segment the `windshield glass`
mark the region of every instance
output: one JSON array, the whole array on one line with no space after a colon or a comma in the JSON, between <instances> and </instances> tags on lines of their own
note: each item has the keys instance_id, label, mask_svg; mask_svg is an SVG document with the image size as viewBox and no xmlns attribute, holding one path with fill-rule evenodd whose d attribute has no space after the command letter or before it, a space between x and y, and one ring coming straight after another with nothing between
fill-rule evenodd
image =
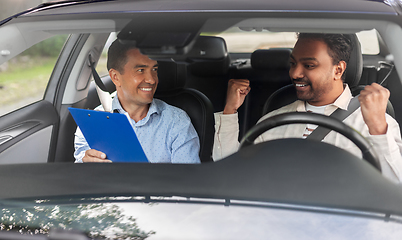
<instances>
[{"instance_id":1,"label":"windshield glass","mask_svg":"<svg viewBox=\"0 0 402 240\"><path fill-rule=\"evenodd\" d=\"M218 36L224 38L228 48L228 51L232 53L243 53L252 52L257 49L282 48L293 48L297 40L295 32L273 32L263 29L258 30L244 29L240 29L237 27L233 27L220 34L216 35L205 33L202 35L209 35ZM376 30L363 31L356 33L361 44L362 53L368 55L377 55L379 52L379 44Z\"/></svg>"},{"instance_id":2,"label":"windshield glass","mask_svg":"<svg viewBox=\"0 0 402 240\"><path fill-rule=\"evenodd\" d=\"M287 209L282 205L270 205L257 202L233 202L229 205L223 200L210 200L206 201L194 199L190 201L186 198L167 198L155 197L149 201L145 198L120 198L118 203L103 202L102 199L91 200L92 203L76 204L63 204L55 205L49 204L45 201L38 201L35 206L3 208L1 218L1 231L14 231L25 234L47 234L55 229L61 229L78 231L84 233L91 238L126 239L269 239L398 239L402 238L402 228L399 222L380 220L381 216L371 214L356 216L354 211L342 211L332 214ZM326 212L322 208L320 212Z\"/></svg>"}]
</instances>

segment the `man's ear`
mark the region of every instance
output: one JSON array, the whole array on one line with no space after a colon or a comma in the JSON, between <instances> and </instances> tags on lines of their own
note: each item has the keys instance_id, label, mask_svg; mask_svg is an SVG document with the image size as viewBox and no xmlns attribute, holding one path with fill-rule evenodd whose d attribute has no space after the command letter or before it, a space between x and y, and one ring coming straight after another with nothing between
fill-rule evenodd
<instances>
[{"instance_id":1,"label":"man's ear","mask_svg":"<svg viewBox=\"0 0 402 240\"><path fill-rule=\"evenodd\" d=\"M120 75L120 73L116 70L112 68L109 71L109 75L111 79L117 88L118 87L121 85L119 77Z\"/></svg>"},{"instance_id":2,"label":"man's ear","mask_svg":"<svg viewBox=\"0 0 402 240\"><path fill-rule=\"evenodd\" d=\"M343 73L345 72L346 68L347 65L345 61L338 61L340 62L336 65L335 66L335 79L340 79L341 81Z\"/></svg>"}]
</instances>

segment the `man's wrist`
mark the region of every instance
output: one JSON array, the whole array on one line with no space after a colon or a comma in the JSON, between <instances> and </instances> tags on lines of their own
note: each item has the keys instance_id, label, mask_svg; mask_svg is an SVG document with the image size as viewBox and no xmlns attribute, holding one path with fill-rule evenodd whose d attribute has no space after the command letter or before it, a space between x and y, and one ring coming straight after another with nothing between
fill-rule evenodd
<instances>
[{"instance_id":1,"label":"man's wrist","mask_svg":"<svg viewBox=\"0 0 402 240\"><path fill-rule=\"evenodd\" d=\"M223 111L223 114L233 114L237 113L237 109L236 108L226 107L226 105Z\"/></svg>"},{"instance_id":2,"label":"man's wrist","mask_svg":"<svg viewBox=\"0 0 402 240\"><path fill-rule=\"evenodd\" d=\"M375 126L369 127L369 131L370 135L383 135L387 133L388 125L386 122L385 124L377 125L374 127Z\"/></svg>"}]
</instances>

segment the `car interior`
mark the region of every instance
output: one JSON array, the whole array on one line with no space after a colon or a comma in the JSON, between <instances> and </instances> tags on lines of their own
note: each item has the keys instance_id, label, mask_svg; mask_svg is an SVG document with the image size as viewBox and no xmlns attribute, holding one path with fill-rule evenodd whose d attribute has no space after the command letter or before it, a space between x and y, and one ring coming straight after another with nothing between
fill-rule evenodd
<instances>
[{"instance_id":1,"label":"car interior","mask_svg":"<svg viewBox=\"0 0 402 240\"><path fill-rule=\"evenodd\" d=\"M234 78L249 79L252 89L239 111L239 119L240 129L239 140L262 116L271 111L279 108L296 100L296 95L288 74L291 49L282 48L260 49L256 50L251 54L249 59L233 59L227 49L224 39L212 36L199 36L191 52L203 51L207 53L211 52L215 54L192 57L190 52L189 63L177 63L170 61L159 61L159 84L155 97L184 110L188 113L199 136L201 145L200 156L203 162L211 162L211 151L213 143L214 127L213 113L224 110L228 80ZM376 65L364 65L359 41L354 34L354 41L355 47L346 74L346 82L351 88L355 97L365 86L374 82L381 83L388 88L388 85L400 87L398 76L391 63L380 60ZM95 87L96 83L92 81L84 107L90 109L97 107L100 103ZM387 107L387 113L395 118L396 115L391 98ZM114 86L108 75L102 77L102 82L113 90ZM69 119L69 129L75 129L74 121Z\"/></svg>"},{"instance_id":2,"label":"car interior","mask_svg":"<svg viewBox=\"0 0 402 240\"><path fill-rule=\"evenodd\" d=\"M401 23L396 23L393 16L384 14L348 13L314 11L255 11L255 6L250 6L251 11L243 11L245 2L238 1L231 11L200 11L197 4L204 9L200 2L190 1L195 11L184 11L180 1L152 1L118 2L107 1L91 3L66 3L65 7L49 8L44 11L34 11L10 20L0 26L0 63L6 63L36 44L58 35L67 35L48 78L43 97L0 116L0 181L5 183L0 198L19 207L17 200L48 204L55 200L65 204L75 200L108 202L107 196L121 202L137 201L151 205L160 197L181 197L185 203L193 201L201 203L206 199L226 207L241 204L248 207L261 206L270 208L367 218L400 224L402 213L400 184L394 184L366 161L342 149L326 143L293 138L269 141L244 147L237 152L215 163L211 157L214 137L214 113L224 110L228 80L235 78L250 79L251 90L238 112L240 129L239 141L245 137L264 114L296 100L289 76L289 57L293 47L281 45L282 37L269 48L263 46L244 51L231 51L230 39L222 33L234 30L237 34L250 33L295 33L299 32L352 34L355 44L345 79L356 96L365 85L378 82L391 92L387 112L402 125L402 72ZM159 63L159 86L154 96L187 112L200 138L200 157L202 164L130 164L124 163L102 164L74 164L74 136L77 126L68 108L94 109L101 104L99 88L93 80L98 74L108 93L116 90L106 71L102 72L107 46L116 37L122 41L135 41L141 52ZM374 30L379 50L376 54L364 54L359 33ZM218 2L216 6L227 10L227 1ZM95 74L92 69L93 64L98 67ZM384 17L373 20L373 16ZM265 4L262 0L255 4ZM305 3L297 3L304 7Z\"/></svg>"},{"instance_id":3,"label":"car interior","mask_svg":"<svg viewBox=\"0 0 402 240\"><path fill-rule=\"evenodd\" d=\"M298 32L301 28L308 32L339 32L338 25L345 22L340 19L330 23L326 22L318 23L312 19L304 19L294 26L279 19L256 19L252 18L236 19L229 18L226 22L212 16L193 17L191 23L179 24L178 18L169 19L168 14L152 24L149 31L131 20L122 18L115 21L106 19L100 20L64 21L63 28L56 28L51 24L17 23L14 28L25 30L31 28L37 31L13 32L12 26L2 32L16 38L22 36L27 39L32 35L37 37L32 39L31 45L56 34L73 32L66 42L52 73L43 101L32 104L12 114L2 116L3 126L10 126L13 121L25 123L12 127L2 131L5 136L13 136L0 145L2 159L25 159L30 157L17 149L22 145L34 142L44 144L35 151L37 162L73 162L75 122L68 111L68 107L93 109L100 104L87 55L91 55L96 64L100 57L111 32L116 32L122 41L136 40L141 51L159 62L159 84L155 97L185 110L190 117L199 136L201 145L200 156L202 162L212 162L211 155L214 131L214 120L213 113L224 110L228 80L234 78L249 78L252 90L239 110L240 141L245 134L264 114L287 104L295 100L295 96L288 73L289 69L289 56L292 49L287 47L272 47L268 49L256 49L252 52L240 53L228 51L225 39L216 34L230 28L236 28L242 31L256 31L263 28L275 32ZM362 30L369 30L377 27L380 52L375 55L362 55L359 47L354 49L353 59L348 66L346 82L351 86L355 96L365 85L375 82L380 83L391 91L391 95L387 112L400 123L402 119L402 102L398 94L402 89L401 82L388 49L382 37L388 37L386 33L381 34L384 22L373 23L348 22L349 26L343 32L353 34ZM162 34L172 34L176 31L187 31L188 35L184 40L179 37L169 44L174 45L175 53L160 46L168 44L159 40L162 36L153 33L168 25L172 26L175 22L177 28ZM112 91L114 86L108 75L101 75L102 82ZM42 110L44 118L37 122L27 121L30 115L37 116ZM129 34L134 31L144 33L134 37ZM49 103L53 103L56 109L51 109ZM359 45L357 37L354 42ZM42 134L31 134L39 131ZM4 160L3 164L11 161ZM146 46L146 42L153 43Z\"/></svg>"}]
</instances>

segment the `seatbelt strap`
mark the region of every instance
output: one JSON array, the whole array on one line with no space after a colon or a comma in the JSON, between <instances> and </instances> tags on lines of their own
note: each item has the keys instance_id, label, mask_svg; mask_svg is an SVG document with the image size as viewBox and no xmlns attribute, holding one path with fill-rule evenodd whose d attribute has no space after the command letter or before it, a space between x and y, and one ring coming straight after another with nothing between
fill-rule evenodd
<instances>
[{"instance_id":1,"label":"seatbelt strap","mask_svg":"<svg viewBox=\"0 0 402 240\"><path fill-rule=\"evenodd\" d=\"M96 84L96 90L100 101L104 109L104 111L111 112L112 112L112 98L110 94L113 92L111 89L107 89L107 88L102 81L99 76L95 69L94 62L92 61L92 57L90 53L88 57L89 61L89 64L91 68L93 77Z\"/></svg>"},{"instance_id":2,"label":"seatbelt strap","mask_svg":"<svg viewBox=\"0 0 402 240\"><path fill-rule=\"evenodd\" d=\"M96 84L102 91L107 92L108 92L110 95L113 91L107 88L102 81L99 76L95 69L94 62L92 60L91 54L89 54L88 59L89 57L89 62L92 72L92 74Z\"/></svg>"},{"instance_id":3,"label":"seatbelt strap","mask_svg":"<svg viewBox=\"0 0 402 240\"><path fill-rule=\"evenodd\" d=\"M356 97L352 98L348 106L348 110L344 110L339 108L333 112L330 116L339 120L342 121L345 119L356 110L360 107L360 103L358 99L358 96L354 96ZM324 138L331 130L321 126L318 126L310 135L305 138L307 139L319 141L322 141Z\"/></svg>"}]
</instances>

